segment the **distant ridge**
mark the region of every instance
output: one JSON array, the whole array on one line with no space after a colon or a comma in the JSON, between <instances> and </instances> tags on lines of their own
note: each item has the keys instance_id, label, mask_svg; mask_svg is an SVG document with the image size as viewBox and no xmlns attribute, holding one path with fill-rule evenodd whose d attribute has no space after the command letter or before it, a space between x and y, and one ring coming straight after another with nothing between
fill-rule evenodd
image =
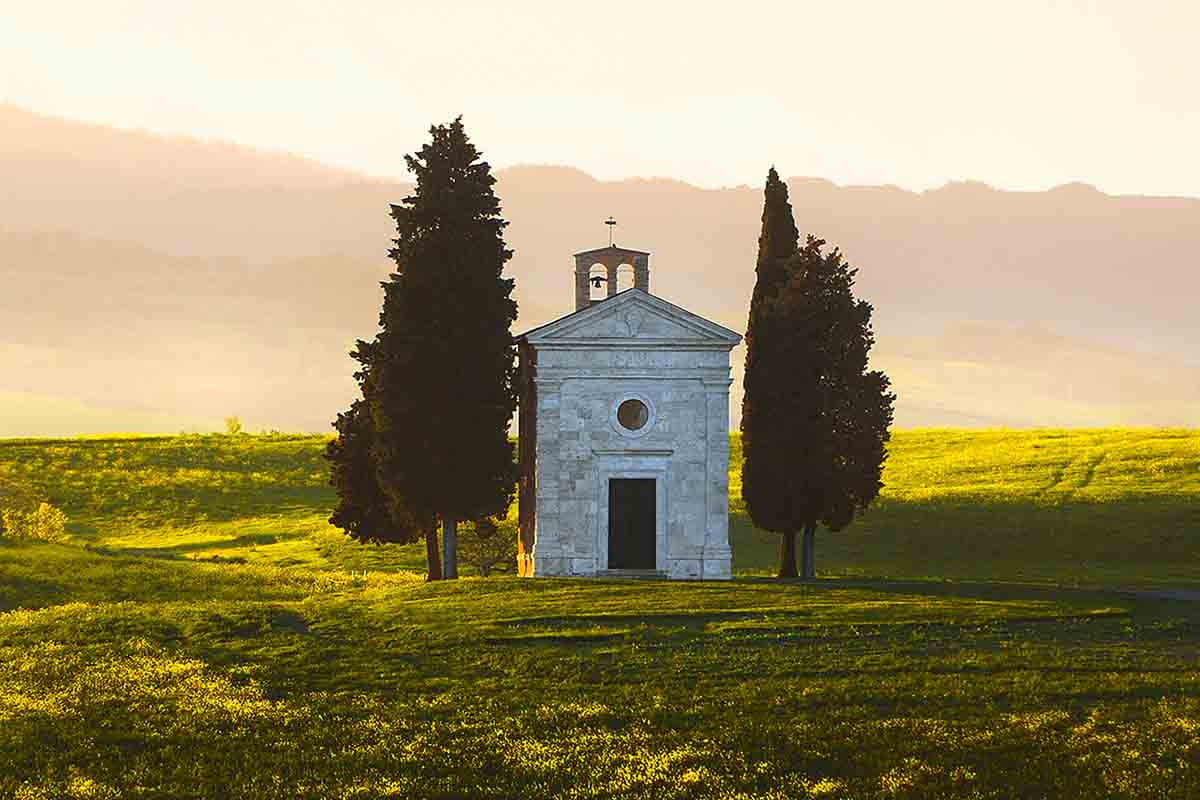
<instances>
[{"instance_id":1,"label":"distant ridge","mask_svg":"<svg viewBox=\"0 0 1200 800\"><path fill-rule=\"evenodd\" d=\"M322 430L354 392L348 351L356 338L373 336L394 227L387 210L412 190L405 182L378 180L284 153L72 122L0 105L0 171L7 179L0 210L0 392L51 396L64 410L73 404L199 419L241 415L248 426ZM840 186L824 178L794 177L788 181L798 226L840 248L858 270L858 294L875 304L878 361L894 375L900 424L1093 425L1117 424L1200 425L1196 342L1200 341L1200 203L1198 199L1109 195L1085 183L1071 183L1046 191L1003 191L976 181L956 181L922 192L890 186ZM616 216L616 243L651 252L651 292L738 331L744 326L762 204L761 186L704 189L668 177L604 181L569 166L522 165L496 170L520 312L519 329L559 317L572 303L570 254L608 242L603 218Z\"/></svg>"},{"instance_id":2,"label":"distant ridge","mask_svg":"<svg viewBox=\"0 0 1200 800\"><path fill-rule=\"evenodd\" d=\"M103 181L170 187L235 188L240 187L327 188L348 183L376 182L372 178L282 150L269 150L217 140L154 133L90 122L70 121L23 109L12 104L0 103L0 163L5 163L5 179L21 183L51 183L59 187Z\"/></svg>"}]
</instances>

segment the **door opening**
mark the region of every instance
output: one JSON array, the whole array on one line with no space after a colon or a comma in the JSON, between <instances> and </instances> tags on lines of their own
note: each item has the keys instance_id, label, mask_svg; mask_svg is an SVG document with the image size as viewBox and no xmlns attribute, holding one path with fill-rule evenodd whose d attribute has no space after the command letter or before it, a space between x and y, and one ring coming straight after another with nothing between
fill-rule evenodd
<instances>
[{"instance_id":1,"label":"door opening","mask_svg":"<svg viewBox=\"0 0 1200 800\"><path fill-rule=\"evenodd\" d=\"M627 569L652 570L656 568L656 480L652 479L609 479L608 535L608 569Z\"/></svg>"}]
</instances>

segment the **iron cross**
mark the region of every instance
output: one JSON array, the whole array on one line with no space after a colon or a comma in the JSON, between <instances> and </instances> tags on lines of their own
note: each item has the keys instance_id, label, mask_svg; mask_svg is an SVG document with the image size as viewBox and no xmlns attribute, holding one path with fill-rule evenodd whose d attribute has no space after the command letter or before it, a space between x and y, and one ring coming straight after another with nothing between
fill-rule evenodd
<instances>
[{"instance_id":1,"label":"iron cross","mask_svg":"<svg viewBox=\"0 0 1200 800\"><path fill-rule=\"evenodd\" d=\"M604 222L609 228L609 232L610 238L609 247L613 246L613 236L614 228L617 224L617 222L611 215Z\"/></svg>"}]
</instances>

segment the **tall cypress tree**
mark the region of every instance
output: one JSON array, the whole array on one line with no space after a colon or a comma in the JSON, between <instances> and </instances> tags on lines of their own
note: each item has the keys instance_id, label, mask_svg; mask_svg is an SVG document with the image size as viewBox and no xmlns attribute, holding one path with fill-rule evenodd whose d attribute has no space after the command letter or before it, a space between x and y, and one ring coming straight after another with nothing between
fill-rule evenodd
<instances>
[{"instance_id":1,"label":"tall cypress tree","mask_svg":"<svg viewBox=\"0 0 1200 800\"><path fill-rule=\"evenodd\" d=\"M516 473L508 426L517 401L514 386L515 348L510 329L518 311L511 297L514 282L501 274L511 255L501 235L505 226L489 165L469 141L460 119L430 128L432 140L405 162L416 177L415 192L390 210L398 231L390 254L397 267L386 284L378 334L365 389L374 427L372 451L383 492L418 519L441 519L443 526L444 577L457 577L455 531L457 520L505 513L513 497Z\"/></svg>"},{"instance_id":2,"label":"tall cypress tree","mask_svg":"<svg viewBox=\"0 0 1200 800\"><path fill-rule=\"evenodd\" d=\"M872 305L853 296L854 271L836 250L822 254L823 240L811 236L787 263L788 278L774 296L766 299L759 321L759 343L765 342L770 361L776 368L770 401L771 433L766 461L774 471L765 496L760 485L746 501L756 525L794 539L796 531L803 530L801 577L815 578L815 534L819 523L834 532L846 526L879 495L895 396L889 392L890 381L882 371L868 371L869 352L874 342L871 324ZM795 565L780 563L780 574L794 573Z\"/></svg>"},{"instance_id":3,"label":"tall cypress tree","mask_svg":"<svg viewBox=\"0 0 1200 800\"><path fill-rule=\"evenodd\" d=\"M797 251L798 235L786 186L772 165L767 175L756 266L756 278L747 322L741 427L744 456L743 477L743 494L752 519L763 528L755 514L773 501L784 488L779 478L787 467L786 454L773 444L778 374L787 365L780 365L769 349L769 338L760 343L759 329L768 300L776 295L787 279L786 261ZM779 577L795 577L795 531L781 531Z\"/></svg>"},{"instance_id":4,"label":"tall cypress tree","mask_svg":"<svg viewBox=\"0 0 1200 800\"><path fill-rule=\"evenodd\" d=\"M756 266L756 282L752 299L751 316L755 306L754 300L774 294L787 278L785 262L797 251L799 234L795 223L787 186L780 178L774 166L769 169L764 190L764 203Z\"/></svg>"},{"instance_id":5,"label":"tall cypress tree","mask_svg":"<svg viewBox=\"0 0 1200 800\"><path fill-rule=\"evenodd\" d=\"M824 241L810 236L800 249L785 186L772 169L767 180L756 284L748 321L742 426L744 451L743 492L748 512L757 527L781 534L779 577L796 577L796 535L803 531L802 577L815 577L815 535L818 524L840 531L879 494L894 401L886 374L867 370L869 351L874 342L871 322L872 306L852 296L855 273L836 250L823 255Z\"/></svg>"},{"instance_id":6,"label":"tall cypress tree","mask_svg":"<svg viewBox=\"0 0 1200 800\"><path fill-rule=\"evenodd\" d=\"M329 522L361 542L405 544L426 537L429 580L441 579L440 557L437 550L436 529L430 516L423 519L405 506L403 497L388 494L379 479L374 456L375 428L366 394L369 390L368 378L376 344L359 340L350 355L361 364L361 369L354 374L363 396L353 402L347 412L339 413L333 425L338 435L326 445L325 456L331 463L331 483L337 494L337 501Z\"/></svg>"}]
</instances>

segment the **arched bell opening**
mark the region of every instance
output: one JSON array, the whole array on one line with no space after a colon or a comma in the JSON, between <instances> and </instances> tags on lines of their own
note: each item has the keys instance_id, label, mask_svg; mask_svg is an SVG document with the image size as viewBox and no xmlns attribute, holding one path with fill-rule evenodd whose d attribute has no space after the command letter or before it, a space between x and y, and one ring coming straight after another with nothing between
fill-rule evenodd
<instances>
[{"instance_id":1,"label":"arched bell opening","mask_svg":"<svg viewBox=\"0 0 1200 800\"><path fill-rule=\"evenodd\" d=\"M591 302L597 302L603 300L609 295L608 285L608 270L606 266L597 262L591 266L589 272L589 297Z\"/></svg>"},{"instance_id":2,"label":"arched bell opening","mask_svg":"<svg viewBox=\"0 0 1200 800\"><path fill-rule=\"evenodd\" d=\"M635 287L635 269L633 265L628 263L622 263L617 268L617 276L616 291L619 292Z\"/></svg>"}]
</instances>

